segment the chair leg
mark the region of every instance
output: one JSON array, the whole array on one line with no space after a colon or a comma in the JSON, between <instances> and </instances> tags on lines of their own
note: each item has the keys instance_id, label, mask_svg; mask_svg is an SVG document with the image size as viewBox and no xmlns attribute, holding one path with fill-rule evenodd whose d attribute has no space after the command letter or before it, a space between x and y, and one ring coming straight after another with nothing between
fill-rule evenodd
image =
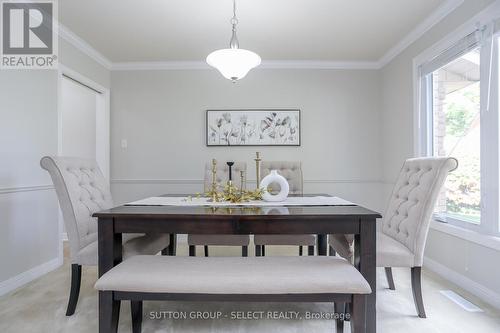
<instances>
[{"instance_id":1,"label":"chair leg","mask_svg":"<svg viewBox=\"0 0 500 333\"><path fill-rule=\"evenodd\" d=\"M351 316L350 320L351 328L351 333L362 333L366 332L367 328L366 323L366 295L360 294L353 294L353 300L351 304Z\"/></svg>"},{"instance_id":2,"label":"chair leg","mask_svg":"<svg viewBox=\"0 0 500 333\"><path fill-rule=\"evenodd\" d=\"M265 256L265 245L261 245L261 255L264 256Z\"/></svg>"},{"instance_id":3,"label":"chair leg","mask_svg":"<svg viewBox=\"0 0 500 333\"><path fill-rule=\"evenodd\" d=\"M315 247L313 246L308 246L308 255L310 256L314 256L315 254Z\"/></svg>"},{"instance_id":4,"label":"chair leg","mask_svg":"<svg viewBox=\"0 0 500 333\"><path fill-rule=\"evenodd\" d=\"M299 246L299 256L302 256L303 254L303 247L301 246Z\"/></svg>"},{"instance_id":5,"label":"chair leg","mask_svg":"<svg viewBox=\"0 0 500 333\"><path fill-rule=\"evenodd\" d=\"M411 270L411 278L412 290L415 306L419 317L422 318L426 318L426 316L423 302L421 284L421 267L412 267Z\"/></svg>"},{"instance_id":6,"label":"chair leg","mask_svg":"<svg viewBox=\"0 0 500 333\"><path fill-rule=\"evenodd\" d=\"M206 244L204 247L204 256L207 257L209 256L208 246Z\"/></svg>"},{"instance_id":7,"label":"chair leg","mask_svg":"<svg viewBox=\"0 0 500 333\"><path fill-rule=\"evenodd\" d=\"M339 317L336 321L336 333L342 333L344 330L345 309L345 303L339 302L341 303L338 302L334 303L334 311Z\"/></svg>"},{"instance_id":8,"label":"chair leg","mask_svg":"<svg viewBox=\"0 0 500 333\"><path fill-rule=\"evenodd\" d=\"M175 234L170 234L169 254L171 256L176 256L177 240L177 235Z\"/></svg>"},{"instance_id":9,"label":"chair leg","mask_svg":"<svg viewBox=\"0 0 500 333\"><path fill-rule=\"evenodd\" d=\"M336 253L332 246L329 246L329 256L336 256Z\"/></svg>"},{"instance_id":10,"label":"chair leg","mask_svg":"<svg viewBox=\"0 0 500 333\"><path fill-rule=\"evenodd\" d=\"M120 309L121 301L113 299L113 291L99 291L99 301L98 305L99 313L99 332L104 332L117 333L118 328Z\"/></svg>"},{"instance_id":11,"label":"chair leg","mask_svg":"<svg viewBox=\"0 0 500 333\"><path fill-rule=\"evenodd\" d=\"M67 307L66 316L70 316L74 314L78 300L79 296L81 281L81 277L82 269L81 265L75 264L71 264L71 286L69 299Z\"/></svg>"},{"instance_id":12,"label":"chair leg","mask_svg":"<svg viewBox=\"0 0 500 333\"><path fill-rule=\"evenodd\" d=\"M389 287L390 290L395 290L395 286L392 273L392 268L390 267L385 267L385 272Z\"/></svg>"},{"instance_id":13,"label":"chair leg","mask_svg":"<svg viewBox=\"0 0 500 333\"><path fill-rule=\"evenodd\" d=\"M261 246L259 245L255 245L255 255L258 257L262 255L261 252Z\"/></svg>"},{"instance_id":14,"label":"chair leg","mask_svg":"<svg viewBox=\"0 0 500 333\"><path fill-rule=\"evenodd\" d=\"M143 310L143 302L141 301L131 301L131 305L132 325L132 332L135 333L141 333L142 328Z\"/></svg>"},{"instance_id":15,"label":"chair leg","mask_svg":"<svg viewBox=\"0 0 500 333\"><path fill-rule=\"evenodd\" d=\"M248 246L242 246L242 257L248 257Z\"/></svg>"},{"instance_id":16,"label":"chair leg","mask_svg":"<svg viewBox=\"0 0 500 333\"><path fill-rule=\"evenodd\" d=\"M193 245L189 245L189 256L196 256L196 247Z\"/></svg>"}]
</instances>

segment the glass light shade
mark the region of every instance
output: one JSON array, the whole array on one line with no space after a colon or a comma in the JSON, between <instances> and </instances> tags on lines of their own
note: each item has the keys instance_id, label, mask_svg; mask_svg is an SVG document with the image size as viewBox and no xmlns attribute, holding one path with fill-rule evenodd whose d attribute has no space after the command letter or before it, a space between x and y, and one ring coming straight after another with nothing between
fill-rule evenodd
<instances>
[{"instance_id":1,"label":"glass light shade","mask_svg":"<svg viewBox=\"0 0 500 333\"><path fill-rule=\"evenodd\" d=\"M209 65L215 68L226 78L230 80L235 81L245 77L250 70L260 65L261 61L260 56L253 52L248 50L236 48L232 48L228 49L223 49L212 52L207 56L206 61Z\"/></svg>"}]
</instances>

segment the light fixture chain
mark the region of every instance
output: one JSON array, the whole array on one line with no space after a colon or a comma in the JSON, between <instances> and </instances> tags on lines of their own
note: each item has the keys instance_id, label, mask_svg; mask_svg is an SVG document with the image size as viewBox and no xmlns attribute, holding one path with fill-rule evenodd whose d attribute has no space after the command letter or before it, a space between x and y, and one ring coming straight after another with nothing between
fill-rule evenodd
<instances>
[{"instance_id":1,"label":"light fixture chain","mask_svg":"<svg viewBox=\"0 0 500 333\"><path fill-rule=\"evenodd\" d=\"M238 20L236 14L236 0L233 0L233 16L230 21L233 26L233 29L235 29L235 27L238 23Z\"/></svg>"},{"instance_id":2,"label":"light fixture chain","mask_svg":"<svg viewBox=\"0 0 500 333\"><path fill-rule=\"evenodd\" d=\"M230 42L230 48L233 49L238 49L239 47L239 42L237 38L236 31L236 25L238 24L238 20L236 16L236 0L233 0L233 17L231 18L232 30L232 36Z\"/></svg>"}]
</instances>

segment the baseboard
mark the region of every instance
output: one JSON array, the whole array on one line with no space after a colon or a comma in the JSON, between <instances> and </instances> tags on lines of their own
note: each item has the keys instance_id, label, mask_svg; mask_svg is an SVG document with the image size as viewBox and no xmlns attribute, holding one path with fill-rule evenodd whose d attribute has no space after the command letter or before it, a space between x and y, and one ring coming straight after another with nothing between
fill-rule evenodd
<instances>
[{"instance_id":1,"label":"baseboard","mask_svg":"<svg viewBox=\"0 0 500 333\"><path fill-rule=\"evenodd\" d=\"M33 268L9 279L4 281L0 282L0 296L4 295L34 280L60 267L63 263L60 258L54 258L54 259Z\"/></svg>"},{"instance_id":2,"label":"baseboard","mask_svg":"<svg viewBox=\"0 0 500 333\"><path fill-rule=\"evenodd\" d=\"M474 295L483 301L489 304L497 309L500 309L500 294L484 286L461 274L449 268L438 262L427 257L424 257L424 267L445 279L455 284L466 291Z\"/></svg>"}]
</instances>

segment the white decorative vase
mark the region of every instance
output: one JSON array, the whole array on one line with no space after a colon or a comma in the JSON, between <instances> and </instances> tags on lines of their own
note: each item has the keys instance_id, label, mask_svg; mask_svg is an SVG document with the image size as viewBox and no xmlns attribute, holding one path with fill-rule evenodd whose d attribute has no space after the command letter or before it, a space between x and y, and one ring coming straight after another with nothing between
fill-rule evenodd
<instances>
[{"instance_id":1,"label":"white decorative vase","mask_svg":"<svg viewBox=\"0 0 500 333\"><path fill-rule=\"evenodd\" d=\"M287 197L289 193L289 185L286 179L282 176L278 174L277 170L271 170L270 174L263 178L260 184L260 189L264 191L263 196L263 201L277 202L284 201ZM280 193L273 195L267 191L268 186L273 183L278 183L280 187Z\"/></svg>"}]
</instances>

